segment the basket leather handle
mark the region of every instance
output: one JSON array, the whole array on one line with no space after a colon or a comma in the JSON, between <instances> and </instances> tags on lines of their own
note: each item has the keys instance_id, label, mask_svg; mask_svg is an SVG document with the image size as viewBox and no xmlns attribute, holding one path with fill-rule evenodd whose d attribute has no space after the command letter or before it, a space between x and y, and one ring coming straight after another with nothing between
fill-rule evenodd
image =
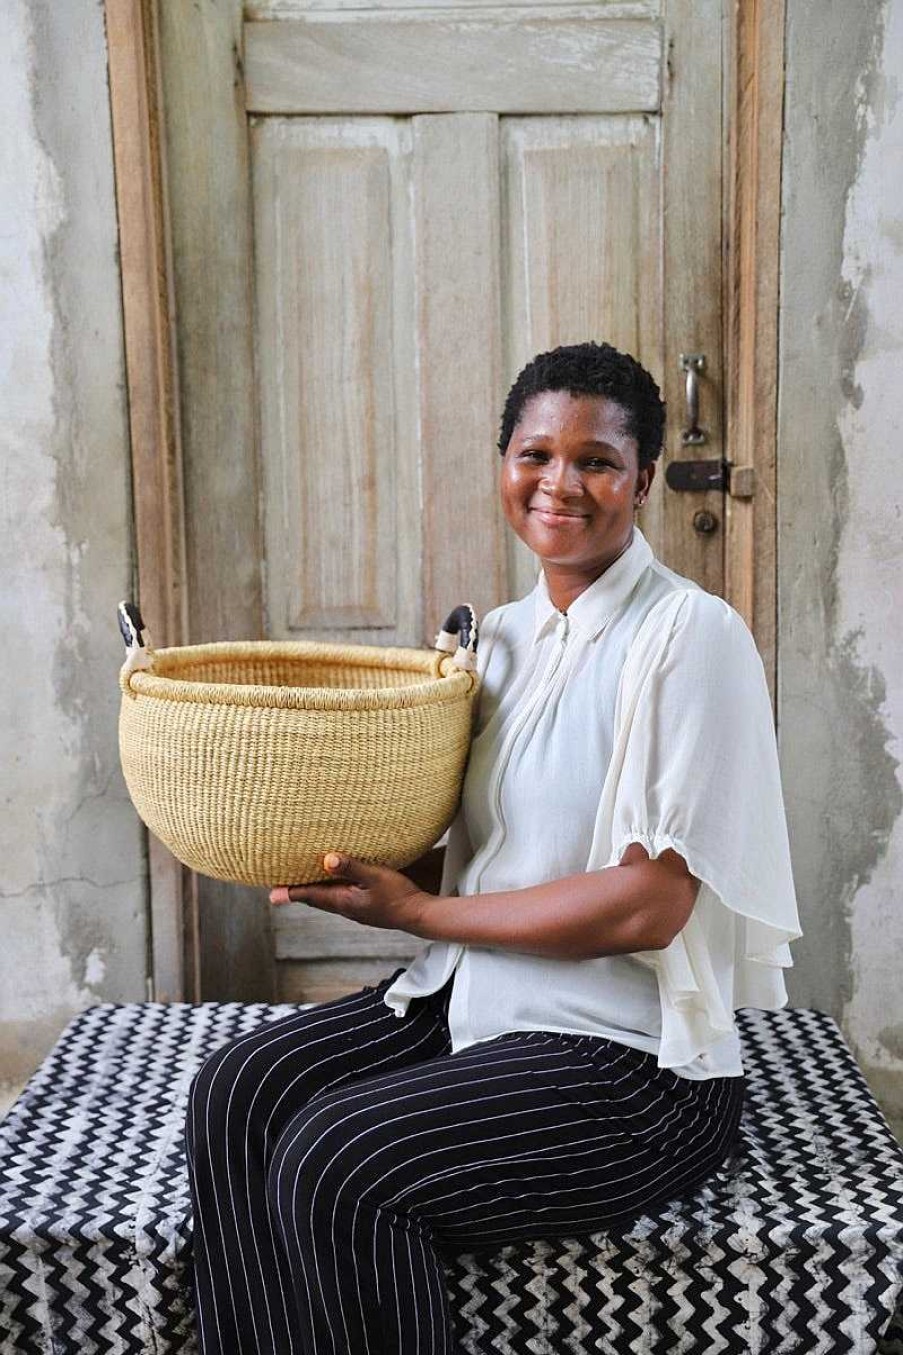
<instances>
[{"instance_id":1,"label":"basket leather handle","mask_svg":"<svg viewBox=\"0 0 903 1355\"><path fill-rule=\"evenodd\" d=\"M436 638L435 648L441 652L453 654L453 666L472 672L476 672L476 657L479 629L475 610L471 604L461 604L449 614Z\"/></svg>"},{"instance_id":2,"label":"basket leather handle","mask_svg":"<svg viewBox=\"0 0 903 1355\"><path fill-rule=\"evenodd\" d=\"M118 604L117 615L119 628L126 646L126 658L119 672L120 685L124 693L134 696L130 687L130 674L137 670L150 670L153 666L154 652L149 632L145 626L138 607L134 602L122 601Z\"/></svg>"}]
</instances>

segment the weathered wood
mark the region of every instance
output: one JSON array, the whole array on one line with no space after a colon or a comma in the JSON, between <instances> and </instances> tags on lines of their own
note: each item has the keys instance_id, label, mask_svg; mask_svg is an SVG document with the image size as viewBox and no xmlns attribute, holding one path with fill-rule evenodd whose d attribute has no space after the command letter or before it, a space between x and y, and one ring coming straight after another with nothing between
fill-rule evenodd
<instances>
[{"instance_id":1,"label":"weathered wood","mask_svg":"<svg viewBox=\"0 0 903 1355\"><path fill-rule=\"evenodd\" d=\"M363 956L404 957L414 953L424 944L421 940L399 931L366 926L342 917L298 903L292 903L275 908L274 928L277 961L288 958L304 959L322 956L333 958L355 958Z\"/></svg>"},{"instance_id":2,"label":"weathered wood","mask_svg":"<svg viewBox=\"0 0 903 1355\"><path fill-rule=\"evenodd\" d=\"M367 959L319 959L308 961L281 961L277 967L277 1002L327 1002L359 990L366 985L372 987L404 966L406 957L378 958Z\"/></svg>"},{"instance_id":3,"label":"weathered wood","mask_svg":"<svg viewBox=\"0 0 903 1355\"><path fill-rule=\"evenodd\" d=\"M402 14L360 10L353 15L311 12L286 21L252 22L245 24L245 71L248 111L260 113L389 113L504 112L513 113L657 111L660 101L660 27L653 20L611 19L595 8L533 14L499 7L489 15L472 9L463 18L449 9Z\"/></svg>"},{"instance_id":4,"label":"weathered wood","mask_svg":"<svg viewBox=\"0 0 903 1355\"><path fill-rule=\"evenodd\" d=\"M107 0L105 8L121 269L139 606L157 648L182 643L185 635L185 555L181 455L175 361L172 342L173 309L164 152L160 131L160 97L155 0ZM180 1001L186 995L183 910L184 867L155 839L149 835L148 856L153 993L158 1001Z\"/></svg>"},{"instance_id":5,"label":"weathered wood","mask_svg":"<svg viewBox=\"0 0 903 1355\"><path fill-rule=\"evenodd\" d=\"M666 76L663 106L663 169L664 309L665 324L664 390L669 412L666 454L657 474L663 477L666 461L682 458L718 458L722 455L723 349L722 314L722 0L665 0ZM665 487L662 498L663 514L655 543L665 563L718 595L723 591L724 497L720 491L677 492ZM706 370L700 381L700 425L709 435L703 446L683 446L680 433L686 426L685 374L680 371L680 353L706 355ZM692 525L695 513L708 509L718 519L718 530L710 535L699 534Z\"/></svg>"},{"instance_id":6,"label":"weathered wood","mask_svg":"<svg viewBox=\"0 0 903 1355\"><path fill-rule=\"evenodd\" d=\"M252 246L247 133L242 80L240 3L222 0L218 4L160 6L160 40L177 314L176 318L184 475L189 624L188 640L263 637L261 545L258 517L252 291ZM202 879L197 882L201 985L204 999L269 999L274 980L267 893Z\"/></svg>"},{"instance_id":7,"label":"weathered wood","mask_svg":"<svg viewBox=\"0 0 903 1355\"><path fill-rule=\"evenodd\" d=\"M728 181L729 185L727 311L727 454L732 463L754 469L754 493L746 500L733 495L727 502L725 597L740 611L755 635L774 701L777 675L776 630L776 500L779 247L781 196L784 0L753 0L735 4L732 11Z\"/></svg>"},{"instance_id":8,"label":"weathered wood","mask_svg":"<svg viewBox=\"0 0 903 1355\"><path fill-rule=\"evenodd\" d=\"M722 8L712 0L671 0L666 11L670 77L659 118L661 57L657 6L551 6L542 14L506 9L379 14L379 5L257 2L246 10L248 92L243 88L238 5L223 0L215 14L166 7L167 60L182 68L167 85L169 143L178 150L179 203L174 203L182 356L193 638L262 633L256 484L247 472L255 444L246 110L331 112L331 118L251 122L256 191L262 466L276 477L275 454L297 479L287 524L338 530L337 501L355 496L354 568L337 569L276 534L277 478L264 485L267 577L286 576L267 600L268 633L346 634L360 640L430 644L444 609L467 596L481 611L533 585L535 574L508 573L503 520L497 504L495 440L501 397L522 361L555 341L602 336L632 349L663 382L670 405L670 455L719 456L721 448ZM279 961L279 995L335 996L392 971L406 955L381 956L385 932L363 956L328 955L331 942L245 892L200 881L204 996L255 994L247 976L263 955L271 920L279 937ZM692 531L692 515L703 505L722 515L722 497L663 492L661 473L641 522L665 562L717 592L723 587L723 530L712 540ZM357 471L310 452L314 421L303 408L303 367L337 354L342 334L351 363L351 398L333 382L345 447L363 418L356 402L364 389L379 437L363 446ZM684 379L676 362L681 351L707 352L701 419L713 437L701 450L681 448ZM537 117L584 108L591 112L634 107L647 116ZM503 172L494 110L520 110L529 116L502 122ZM480 50L469 68L448 58L471 42ZM210 598L215 625L198 626L201 599ZM223 592L218 602L200 573L207 563ZM349 310L316 291L317 272ZM331 251L330 227L345 253L345 274ZM573 43L564 65L551 65L563 38ZM367 385L367 372L379 370L380 394ZM374 562L372 541L389 530ZM394 466L381 459L387 437ZM379 118L380 111L424 116Z\"/></svg>"},{"instance_id":9,"label":"weathered wood","mask_svg":"<svg viewBox=\"0 0 903 1355\"><path fill-rule=\"evenodd\" d=\"M246 0L244 7L245 19L252 20L298 19L313 10L345 11L449 8L449 0ZM661 0L595 0L594 8L602 10L607 18L655 18L661 13ZM574 8L574 0L518 0L518 8L528 8L536 6ZM455 9L466 9L498 6L498 0L456 0Z\"/></svg>"},{"instance_id":10,"label":"weathered wood","mask_svg":"<svg viewBox=\"0 0 903 1355\"><path fill-rule=\"evenodd\" d=\"M189 630L192 641L260 637L263 631L255 453L255 398L252 304L252 246L247 131L241 95L240 6L223 2L213 6L162 6L160 22L176 292L178 298L177 327L188 534Z\"/></svg>"},{"instance_id":11,"label":"weathered wood","mask_svg":"<svg viewBox=\"0 0 903 1355\"><path fill-rule=\"evenodd\" d=\"M418 644L420 544L416 533L401 529L417 513L418 493L412 310L410 299L412 256L410 194L411 124L384 118L334 121L265 118L252 127L257 293L257 345L261 399L261 457L266 546L268 631L272 637L347 638L359 643Z\"/></svg>"},{"instance_id":12,"label":"weathered wood","mask_svg":"<svg viewBox=\"0 0 903 1355\"><path fill-rule=\"evenodd\" d=\"M500 391L499 165L497 120L489 114L462 114L415 118L414 165L417 325L423 505L422 509L424 641L431 644L452 606L469 601L480 615L506 599L504 531L498 501L495 442Z\"/></svg>"},{"instance_id":13,"label":"weathered wood","mask_svg":"<svg viewBox=\"0 0 903 1355\"><path fill-rule=\"evenodd\" d=\"M637 356L654 370L661 370L661 275L659 248L658 120L639 118L580 118L510 118L503 122L502 149L504 190L502 236L505 257L503 321L506 379L509 384L532 355L560 344L603 339ZM536 558L508 531L509 575L514 596L528 592L536 578Z\"/></svg>"}]
</instances>

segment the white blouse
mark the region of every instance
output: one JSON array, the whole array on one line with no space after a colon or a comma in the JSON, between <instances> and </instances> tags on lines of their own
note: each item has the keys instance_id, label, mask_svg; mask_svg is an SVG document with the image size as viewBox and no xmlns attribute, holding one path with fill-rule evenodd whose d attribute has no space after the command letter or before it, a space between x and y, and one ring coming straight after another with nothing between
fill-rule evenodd
<instances>
[{"instance_id":1,"label":"white blouse","mask_svg":"<svg viewBox=\"0 0 903 1355\"><path fill-rule=\"evenodd\" d=\"M400 1017L411 998L437 991L454 974L448 1018L453 1051L513 1030L540 1030L599 1035L656 1054L658 1064L690 1079L743 1073L734 1009L742 1006L779 1009L788 1003L782 970L793 965L788 943L800 936L771 705L762 663L749 630L732 606L662 565L637 527L626 551L561 614L552 604L542 570L531 594L486 614L476 653L482 684L459 812L450 827L440 894L466 896L516 889L618 864L630 842L641 842L651 858L672 847L701 882L691 918L667 949L573 961L473 945L431 941L383 995Z\"/></svg>"}]
</instances>

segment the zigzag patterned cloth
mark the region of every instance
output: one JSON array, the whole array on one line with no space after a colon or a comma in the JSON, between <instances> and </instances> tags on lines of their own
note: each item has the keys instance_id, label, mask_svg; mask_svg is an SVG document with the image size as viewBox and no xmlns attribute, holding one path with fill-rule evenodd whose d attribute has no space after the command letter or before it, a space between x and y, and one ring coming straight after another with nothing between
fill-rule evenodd
<instances>
[{"instance_id":1,"label":"zigzag patterned cloth","mask_svg":"<svg viewBox=\"0 0 903 1355\"><path fill-rule=\"evenodd\" d=\"M715 1355L719 1352L903 1355L903 1156L833 1018L811 1008L737 1013L749 1086L739 1148L702 1190L632 1224L629 1231L506 1247L495 1255L462 1255L446 1262L460 1351L472 1355ZM75 1018L0 1126L0 1353L8 1355L186 1355L197 1351L190 1288L192 1226L181 1133L189 1083L200 1062L225 1040L296 1011L298 1007L221 1003L160 1004L97 1005Z\"/></svg>"}]
</instances>

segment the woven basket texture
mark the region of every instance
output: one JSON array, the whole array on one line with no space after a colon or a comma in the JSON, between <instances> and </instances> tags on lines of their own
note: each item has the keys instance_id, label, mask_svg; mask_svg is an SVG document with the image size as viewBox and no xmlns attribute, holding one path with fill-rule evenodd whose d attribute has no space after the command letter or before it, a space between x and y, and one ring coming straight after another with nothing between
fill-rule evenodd
<instances>
[{"instance_id":1,"label":"woven basket texture","mask_svg":"<svg viewBox=\"0 0 903 1355\"><path fill-rule=\"evenodd\" d=\"M152 669L121 676L120 755L127 787L140 818L180 861L201 874L248 885L272 886L325 880L322 855L333 849L401 870L426 852L444 832L456 812L469 749L478 676L454 667L450 656L427 650L294 642L242 642L191 646L155 651Z\"/></svg>"}]
</instances>

